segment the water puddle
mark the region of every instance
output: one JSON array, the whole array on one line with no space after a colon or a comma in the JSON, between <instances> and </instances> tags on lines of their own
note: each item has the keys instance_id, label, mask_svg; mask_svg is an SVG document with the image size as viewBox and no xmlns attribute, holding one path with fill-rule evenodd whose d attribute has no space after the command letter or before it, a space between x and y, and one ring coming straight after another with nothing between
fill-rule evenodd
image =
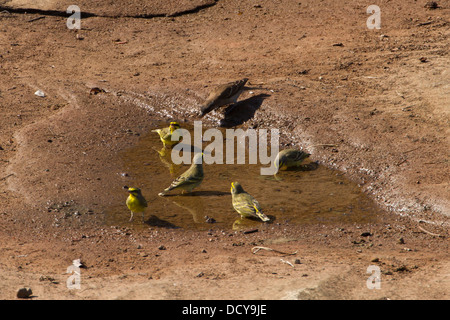
<instances>
[{"instance_id":1,"label":"water puddle","mask_svg":"<svg viewBox=\"0 0 450 320\"><path fill-rule=\"evenodd\" d=\"M144 225L140 215L135 215L133 222L128 222L130 214L125 204L127 191L118 187L112 198L116 202L106 211L107 223L111 225L130 225L147 227L149 226L203 230L215 228L240 230L261 226L262 222L257 220L242 219L232 206L230 188L233 181L239 181L244 189L258 200L264 212L272 219L273 223L305 224L309 223L332 224L374 222L380 211L370 198L361 192L356 184L346 179L342 173L306 160L304 167L294 171L280 171L276 177L260 175L261 164L204 164L204 181L190 194L181 195L176 189L163 198L157 195L172 183L172 181L187 169L189 165L175 165L171 162L170 151L164 149L157 133L150 132L141 138L138 144L122 153L123 172L127 174L125 185L140 188L149 205L146 211ZM155 123L155 128L166 127L168 123ZM182 127L192 132L193 128L182 124ZM204 147L211 143L206 141Z\"/></svg>"}]
</instances>

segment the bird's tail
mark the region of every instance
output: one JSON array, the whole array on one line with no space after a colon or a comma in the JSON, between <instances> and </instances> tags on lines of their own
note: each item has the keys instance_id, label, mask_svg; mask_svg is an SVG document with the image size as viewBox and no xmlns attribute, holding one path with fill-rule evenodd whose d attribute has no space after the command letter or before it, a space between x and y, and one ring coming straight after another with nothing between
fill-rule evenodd
<instances>
[{"instance_id":1,"label":"bird's tail","mask_svg":"<svg viewBox=\"0 0 450 320\"><path fill-rule=\"evenodd\" d=\"M270 218L268 217L262 212L257 209L255 205L254 207L256 211L256 215L263 221L266 222L270 220Z\"/></svg>"},{"instance_id":2,"label":"bird's tail","mask_svg":"<svg viewBox=\"0 0 450 320\"><path fill-rule=\"evenodd\" d=\"M172 189L170 185L169 187L165 189L157 195L160 196L165 196L168 192L172 190L173 188Z\"/></svg>"}]
</instances>

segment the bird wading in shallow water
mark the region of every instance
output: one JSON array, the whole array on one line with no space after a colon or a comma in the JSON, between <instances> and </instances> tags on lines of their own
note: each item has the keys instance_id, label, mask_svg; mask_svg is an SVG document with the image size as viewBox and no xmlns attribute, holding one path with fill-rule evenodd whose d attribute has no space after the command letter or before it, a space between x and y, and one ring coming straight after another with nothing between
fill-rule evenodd
<instances>
[{"instance_id":1,"label":"bird wading in shallow water","mask_svg":"<svg viewBox=\"0 0 450 320\"><path fill-rule=\"evenodd\" d=\"M145 209L148 205L146 200L143 196L140 189L138 188L134 188L125 186L124 188L128 191L129 195L126 201L126 204L128 208L131 212L131 216L129 221L132 221L134 213L138 213L141 212L142 214L142 219L144 222L144 213Z\"/></svg>"},{"instance_id":2,"label":"bird wading in shallow water","mask_svg":"<svg viewBox=\"0 0 450 320\"><path fill-rule=\"evenodd\" d=\"M157 195L161 196L165 196L167 192L172 191L170 190L178 189L182 190L182 193L191 192L195 188L199 186L203 180L204 176L203 167L203 153L197 153L194 157L191 165L189 169L182 174L171 183L171 185L162 192Z\"/></svg>"},{"instance_id":3,"label":"bird wading in shallow water","mask_svg":"<svg viewBox=\"0 0 450 320\"><path fill-rule=\"evenodd\" d=\"M274 161L274 165L277 170L286 170L290 168L299 167L303 161L304 160L310 156L311 155L307 153L300 150L294 149L286 149L279 152Z\"/></svg>"},{"instance_id":4,"label":"bird wading in shallow water","mask_svg":"<svg viewBox=\"0 0 450 320\"><path fill-rule=\"evenodd\" d=\"M248 217L258 218L265 222L270 220L262 211L260 206L258 202L251 195L244 191L242 187L239 182L232 182L231 184L232 204L235 210L244 218L250 218Z\"/></svg>"},{"instance_id":5,"label":"bird wading in shallow water","mask_svg":"<svg viewBox=\"0 0 450 320\"><path fill-rule=\"evenodd\" d=\"M209 96L201 107L201 112L200 117L202 117L208 113L222 106L235 103L243 91L245 85L248 80L249 79L245 78L244 79L217 86L214 90L212 90Z\"/></svg>"},{"instance_id":6,"label":"bird wading in shallow water","mask_svg":"<svg viewBox=\"0 0 450 320\"><path fill-rule=\"evenodd\" d=\"M180 142L180 136L176 137L174 136L175 139L172 142L172 135L174 131L180 128L180 124L177 122L170 122L170 123L169 127L158 129L152 130L152 132L157 132L160 138L163 143L164 147L172 147L176 144Z\"/></svg>"}]
</instances>

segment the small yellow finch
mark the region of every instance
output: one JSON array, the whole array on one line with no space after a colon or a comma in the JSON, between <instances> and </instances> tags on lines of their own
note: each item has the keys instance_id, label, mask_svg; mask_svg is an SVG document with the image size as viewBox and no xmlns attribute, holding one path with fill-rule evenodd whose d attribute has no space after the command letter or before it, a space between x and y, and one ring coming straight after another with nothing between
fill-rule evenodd
<instances>
[{"instance_id":1,"label":"small yellow finch","mask_svg":"<svg viewBox=\"0 0 450 320\"><path fill-rule=\"evenodd\" d=\"M252 217L259 218L265 222L270 220L262 211L260 206L258 202L251 195L244 191L240 183L236 182L232 182L231 184L232 204L234 208L243 218L247 218Z\"/></svg>"},{"instance_id":2,"label":"small yellow finch","mask_svg":"<svg viewBox=\"0 0 450 320\"><path fill-rule=\"evenodd\" d=\"M144 221L144 213L145 209L148 205L146 200L143 196L140 189L138 188L134 188L125 186L124 188L126 188L129 194L129 195L126 201L126 204L128 208L131 212L131 216L129 221L132 221L134 213L138 213L141 212L143 221Z\"/></svg>"},{"instance_id":3,"label":"small yellow finch","mask_svg":"<svg viewBox=\"0 0 450 320\"><path fill-rule=\"evenodd\" d=\"M191 165L189 169L182 174L171 183L171 185L162 192L157 195L161 196L165 196L167 192L176 189L181 189L182 193L187 192L191 192L195 188L199 186L203 180L204 176L202 161L203 162L203 153L197 153L194 157Z\"/></svg>"},{"instance_id":4,"label":"small yellow finch","mask_svg":"<svg viewBox=\"0 0 450 320\"><path fill-rule=\"evenodd\" d=\"M307 153L300 150L294 149L287 149L280 151L274 161L275 168L277 168L277 170L285 170L289 168L295 167L299 167L304 159L308 158L311 155Z\"/></svg>"},{"instance_id":5,"label":"small yellow finch","mask_svg":"<svg viewBox=\"0 0 450 320\"><path fill-rule=\"evenodd\" d=\"M155 132L159 134L160 138L163 143L164 147L172 147L176 144L180 142L180 136L176 137L173 142L172 139L172 135L174 131L180 128L180 126L178 122L170 122L170 123L169 127L158 129L152 130L152 132Z\"/></svg>"}]
</instances>

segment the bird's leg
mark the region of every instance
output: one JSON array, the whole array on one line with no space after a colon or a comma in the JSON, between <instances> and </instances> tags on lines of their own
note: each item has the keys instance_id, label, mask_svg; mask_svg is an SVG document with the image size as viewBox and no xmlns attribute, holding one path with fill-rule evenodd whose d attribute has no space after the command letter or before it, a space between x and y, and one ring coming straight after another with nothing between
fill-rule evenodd
<instances>
[{"instance_id":1,"label":"bird's leg","mask_svg":"<svg viewBox=\"0 0 450 320\"><path fill-rule=\"evenodd\" d=\"M144 223L145 222L144 215L144 211L142 211L142 222Z\"/></svg>"},{"instance_id":2,"label":"bird's leg","mask_svg":"<svg viewBox=\"0 0 450 320\"><path fill-rule=\"evenodd\" d=\"M131 211L131 216L129 221L131 222L133 219L133 215L134 215L133 211Z\"/></svg>"}]
</instances>

